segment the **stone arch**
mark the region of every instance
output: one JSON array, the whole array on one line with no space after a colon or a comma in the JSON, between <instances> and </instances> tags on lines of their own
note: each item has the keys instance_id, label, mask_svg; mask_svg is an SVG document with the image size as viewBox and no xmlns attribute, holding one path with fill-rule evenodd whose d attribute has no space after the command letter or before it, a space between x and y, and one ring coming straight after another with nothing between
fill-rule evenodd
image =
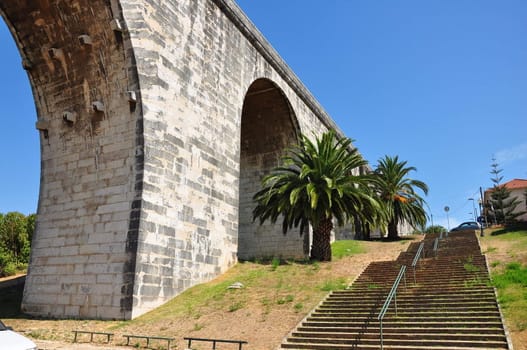
<instances>
[{"instance_id":1,"label":"stone arch","mask_svg":"<svg viewBox=\"0 0 527 350\"><path fill-rule=\"evenodd\" d=\"M26 282L22 307L25 313L60 317L107 318L131 318L133 293L142 174L142 115L138 81L133 58L130 54L128 34L125 29L120 6L117 1L83 0L69 2L53 1L30 1L0 2L0 14L10 29L19 50L23 67L27 71L33 94L37 115L36 127L40 136L41 171L36 229L31 254L30 267Z\"/></svg>"},{"instance_id":2,"label":"stone arch","mask_svg":"<svg viewBox=\"0 0 527 350\"><path fill-rule=\"evenodd\" d=\"M0 1L0 13L12 31L31 83L36 107L41 153L41 176L36 228L22 306L24 312L39 316L113 319L130 319L152 309L194 284L211 279L229 268L236 260L260 256L304 257L306 250L304 240L295 231L282 236L280 224L260 226L252 223L251 195L260 187L260 177L276 164L287 145L296 142L302 128L312 134L332 127L333 123L313 97L232 0L181 0L139 3L119 0ZM274 79L253 79L256 71ZM246 91L242 107L239 98Z\"/></svg>"},{"instance_id":3,"label":"stone arch","mask_svg":"<svg viewBox=\"0 0 527 350\"><path fill-rule=\"evenodd\" d=\"M260 189L262 177L278 164L287 147L297 143L300 133L297 118L288 99L280 88L270 80L261 78L254 81L248 89L244 99L241 122L240 170L239 221L238 258L243 259L278 256L297 257L303 256L303 242L298 235L291 233L286 236L282 234L280 221L274 225L267 223L261 226L252 220L252 210L254 206L252 199L254 193Z\"/></svg>"}]
</instances>

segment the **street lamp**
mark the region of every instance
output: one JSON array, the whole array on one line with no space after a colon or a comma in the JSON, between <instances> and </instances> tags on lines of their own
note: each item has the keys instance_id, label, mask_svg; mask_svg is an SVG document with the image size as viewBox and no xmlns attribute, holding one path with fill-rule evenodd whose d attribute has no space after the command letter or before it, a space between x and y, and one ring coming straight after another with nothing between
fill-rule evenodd
<instances>
[{"instance_id":1,"label":"street lamp","mask_svg":"<svg viewBox=\"0 0 527 350\"><path fill-rule=\"evenodd\" d=\"M486 211L483 210L484 201L483 203L484 198L483 193L481 185L479 189L480 191L480 198L479 202L480 206L480 216L484 216L484 224L487 225L487 218ZM483 237L484 235L483 222L480 228L480 236Z\"/></svg>"},{"instance_id":2,"label":"street lamp","mask_svg":"<svg viewBox=\"0 0 527 350\"><path fill-rule=\"evenodd\" d=\"M450 231L449 222L449 217L448 213L450 209L449 206L445 206L444 209L445 213L446 211L447 221L447 229L448 233Z\"/></svg>"},{"instance_id":3,"label":"street lamp","mask_svg":"<svg viewBox=\"0 0 527 350\"><path fill-rule=\"evenodd\" d=\"M427 207L430 214L431 222L431 227L435 226L434 225L433 218L433 214L429 206L426 201L423 201L423 202Z\"/></svg>"},{"instance_id":4,"label":"street lamp","mask_svg":"<svg viewBox=\"0 0 527 350\"><path fill-rule=\"evenodd\" d=\"M475 221L477 221L477 212L476 210L474 198L468 198L469 201L472 201L473 209L474 222Z\"/></svg>"}]
</instances>

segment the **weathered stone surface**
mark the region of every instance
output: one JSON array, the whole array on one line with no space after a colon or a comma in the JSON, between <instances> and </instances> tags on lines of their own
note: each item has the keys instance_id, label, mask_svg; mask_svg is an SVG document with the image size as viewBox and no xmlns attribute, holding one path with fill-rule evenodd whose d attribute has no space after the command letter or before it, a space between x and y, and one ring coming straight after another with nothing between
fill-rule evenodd
<instances>
[{"instance_id":1,"label":"weathered stone surface","mask_svg":"<svg viewBox=\"0 0 527 350\"><path fill-rule=\"evenodd\" d=\"M11 30L28 69L38 114L42 163L37 225L23 301L23 311L37 316L130 319L158 306L192 285L208 280L225 271L240 259L277 256L302 257L308 253L309 236L291 232L284 237L279 225L259 225L252 220L252 196L259 188L261 176L277 164L286 147L296 142L300 134L317 135L335 125L296 77L232 0L170 0L159 2L144 0L51 0L47 1L1 1L0 12ZM109 23L116 18L125 30L115 32Z\"/></svg>"}]
</instances>

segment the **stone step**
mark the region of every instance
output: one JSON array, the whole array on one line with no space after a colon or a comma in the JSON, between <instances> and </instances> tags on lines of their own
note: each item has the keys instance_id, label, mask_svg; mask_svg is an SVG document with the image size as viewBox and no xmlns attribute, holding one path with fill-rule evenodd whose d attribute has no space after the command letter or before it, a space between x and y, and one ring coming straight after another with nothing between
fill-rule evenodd
<instances>
[{"instance_id":1,"label":"stone step","mask_svg":"<svg viewBox=\"0 0 527 350\"><path fill-rule=\"evenodd\" d=\"M372 345L364 344L360 344L344 347L341 346L328 348L321 346L313 346L309 344L292 344L284 343L286 344L279 349L298 350L345 350L349 349L360 350L373 350L371 349L379 350L380 348L379 344ZM428 345L424 346L412 345L390 345L389 347L385 346L385 350L479 350L483 348L479 347L469 347L459 346L445 348L444 346L432 346ZM500 349L507 350L507 347L496 347L492 349Z\"/></svg>"},{"instance_id":2,"label":"stone step","mask_svg":"<svg viewBox=\"0 0 527 350\"><path fill-rule=\"evenodd\" d=\"M282 349L318 349L322 350L355 349L380 349L380 323L377 319L380 310L402 265L407 264L406 282L402 281L397 292L397 317L395 313L395 300L390 306L382 322L384 348L394 350L425 349L429 350L507 349L508 345L496 299L494 288L490 287L486 259L481 253L477 237L472 233L457 233L439 241L437 254L431 255L435 236L424 236L425 258L420 259L415 269L410 267L420 243L413 243L394 261L371 263L347 290L333 292L305 319L282 345Z\"/></svg>"},{"instance_id":3,"label":"stone step","mask_svg":"<svg viewBox=\"0 0 527 350\"><path fill-rule=\"evenodd\" d=\"M398 293L396 294L397 302L406 305L410 305L414 304L425 305L450 304L454 305L458 304L475 305L483 305L487 303L489 304L496 305L496 299L492 298L493 294L471 294L470 297L462 294L450 295L440 296L442 297L417 298L418 295L414 295L406 293ZM347 305L352 306L369 305L384 301L387 295L387 294L362 299L358 298L326 298L321 304L321 306L335 306L344 307Z\"/></svg>"},{"instance_id":4,"label":"stone step","mask_svg":"<svg viewBox=\"0 0 527 350\"><path fill-rule=\"evenodd\" d=\"M423 307L424 305L416 303L410 304L404 304L397 302L397 308L398 312L418 314L425 311L430 312L467 313L484 312L498 312L496 305L492 305L488 306L484 305L476 305L468 306L459 304L457 305L444 304L432 306L428 304L426 308ZM354 314L358 313L362 310L381 309L374 306L369 308L360 305L343 307L344 306L326 306L322 305L317 309L319 313L350 313ZM388 309L389 313L391 311L395 312L395 306L391 305Z\"/></svg>"},{"instance_id":5,"label":"stone step","mask_svg":"<svg viewBox=\"0 0 527 350\"><path fill-rule=\"evenodd\" d=\"M434 288L433 293L429 293L429 289L414 288L410 287L406 289L408 293L402 293L403 297L406 295L409 297L425 299L431 296L450 297L461 296L465 296L468 298L472 298L473 296L494 295L494 290L492 287L482 286L467 288L458 287L453 290L442 287L444 290L437 292ZM337 291L333 291L328 297L343 298L361 296L364 290L355 289L349 289ZM391 289L387 288L383 290L380 288L366 290L370 292L364 296L380 294L384 291L388 291ZM404 285L400 291L405 292Z\"/></svg>"},{"instance_id":6,"label":"stone step","mask_svg":"<svg viewBox=\"0 0 527 350\"><path fill-rule=\"evenodd\" d=\"M506 338L503 332L499 333L490 333L485 334L477 333L454 333L450 331L445 333L434 333L422 332L418 333L400 332L390 332L383 328L383 338L386 339L412 340L433 341L445 340L468 341L479 341L506 342ZM333 339L337 338L341 341L352 339L360 339L361 341L370 340L378 341L380 337L380 331L378 330L375 332L367 328L367 331L358 333L332 332L314 332L296 331L292 333L288 340L293 342L293 338L300 339Z\"/></svg>"},{"instance_id":7,"label":"stone step","mask_svg":"<svg viewBox=\"0 0 527 350\"><path fill-rule=\"evenodd\" d=\"M413 311L402 308L398 308L397 316L395 316L395 312L394 309L389 309L387 315L386 313L385 318L391 317L395 317L402 322L405 319L410 319L414 318L419 319L429 319L439 317L443 318L446 317L454 317L457 319L465 319L487 317L500 317L499 310L495 309L490 311L486 310L480 311L435 310L431 310ZM332 317L336 318L347 317L370 317L373 313L376 317L379 311L375 310L357 311L353 312L335 311L336 312L322 310L318 310L311 313L310 317Z\"/></svg>"},{"instance_id":8,"label":"stone step","mask_svg":"<svg viewBox=\"0 0 527 350\"><path fill-rule=\"evenodd\" d=\"M404 286L400 287L399 293L403 296L410 295L413 297L425 297L438 295L441 296L456 296L465 295L469 296L490 295L494 295L494 288L478 285L470 287L453 286L451 288L443 286L439 286L426 288L410 288L404 289ZM381 294L386 291L391 290L378 288L377 290L373 289L358 289L353 288L353 289L344 290L337 294L342 296L348 294L369 291L372 295Z\"/></svg>"},{"instance_id":9,"label":"stone step","mask_svg":"<svg viewBox=\"0 0 527 350\"><path fill-rule=\"evenodd\" d=\"M466 347L476 349L507 349L507 341L490 341L486 340L478 341L474 340L468 341L463 340L447 339L395 339L383 338L383 344L388 349L393 349L392 346L417 346L423 347L423 349L429 349L432 347L439 347L445 350L452 347ZM358 344L363 345L371 345L380 347L380 339L358 339L354 340L350 339L332 338L299 338L289 338L286 342L282 344L282 348L315 349L331 350L344 349L357 349Z\"/></svg>"},{"instance_id":10,"label":"stone step","mask_svg":"<svg viewBox=\"0 0 527 350\"><path fill-rule=\"evenodd\" d=\"M427 267L420 266L416 267L415 272L416 277L420 277L422 279L427 279L438 278L442 280L457 279L461 279L474 276L488 276L488 272L484 266L474 265L469 267L462 266L455 268L446 269L442 267ZM365 275L361 275L354 281L359 283L374 280L378 282L394 281L398 273L395 273L383 271L373 271ZM415 269L407 266L406 276L413 276Z\"/></svg>"},{"instance_id":11,"label":"stone step","mask_svg":"<svg viewBox=\"0 0 527 350\"><path fill-rule=\"evenodd\" d=\"M491 321L502 321L498 312L493 315L479 315L477 316L473 315L469 317L462 317L456 316L454 312L447 316L431 315L424 315L418 316L414 315L408 316L403 316L400 312L397 316L389 314L385 315L384 322L396 322L400 323L409 322L468 322L480 322L488 320L492 317ZM305 319L309 322L333 321L336 323L342 323L358 321L368 321L377 320L378 314L377 312L371 313L364 313L361 318L357 315L354 317L347 314L340 315L330 314L318 314L314 312Z\"/></svg>"},{"instance_id":12,"label":"stone step","mask_svg":"<svg viewBox=\"0 0 527 350\"><path fill-rule=\"evenodd\" d=\"M403 327L413 328L468 328L466 329L491 328L502 327L501 319L488 320L486 317L485 319L473 321L456 321L450 320L446 321L442 320L436 321L431 321L424 324L422 322L414 321L410 321L403 323L397 321L387 320L383 320L383 327L392 328L405 328ZM318 328L323 327L344 328L348 327L353 328L359 326L364 326L365 322L362 320L336 321L328 320L308 320L303 322L302 323L302 327L316 327ZM373 320L369 320L367 326L370 327L378 326L379 323L376 318Z\"/></svg>"},{"instance_id":13,"label":"stone step","mask_svg":"<svg viewBox=\"0 0 527 350\"><path fill-rule=\"evenodd\" d=\"M416 334L425 333L429 334L444 333L469 334L497 334L503 336L503 330L500 323L494 323L495 327L470 327L466 326L466 323L460 323L451 327L447 327L442 324L430 325L428 324L424 325L420 323L416 324L412 327L403 325L396 327L392 325L388 327L383 322L383 332L387 334L395 334L399 333L410 334ZM363 323L357 325L354 327L339 327L327 325L318 327L316 326L301 326L297 328L297 331L302 332L325 333L351 333L364 332L365 328ZM379 332L380 328L378 322L367 324L367 332Z\"/></svg>"}]
</instances>

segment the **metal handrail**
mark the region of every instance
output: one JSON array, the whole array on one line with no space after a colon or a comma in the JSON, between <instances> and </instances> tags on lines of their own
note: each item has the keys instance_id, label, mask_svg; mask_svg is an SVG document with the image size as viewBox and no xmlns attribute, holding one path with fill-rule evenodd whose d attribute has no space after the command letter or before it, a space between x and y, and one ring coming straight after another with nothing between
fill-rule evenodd
<instances>
[{"instance_id":1,"label":"metal handrail","mask_svg":"<svg viewBox=\"0 0 527 350\"><path fill-rule=\"evenodd\" d=\"M382 321L388 309L391 302L392 298L394 298L395 309L395 313L397 317L397 301L396 297L399 284L404 275L405 281L405 289L406 287L406 277L405 273L406 269L406 265L402 265L398 275L386 299L384 304L379 312L378 319L380 323L380 336L381 350L383 350L383 334Z\"/></svg>"},{"instance_id":2,"label":"metal handrail","mask_svg":"<svg viewBox=\"0 0 527 350\"><path fill-rule=\"evenodd\" d=\"M416 254L412 263L413 273L414 280L414 284L416 284L416 278L415 269L418 261L421 255L422 254L424 258L424 242L421 242L418 249Z\"/></svg>"},{"instance_id":3,"label":"metal handrail","mask_svg":"<svg viewBox=\"0 0 527 350\"><path fill-rule=\"evenodd\" d=\"M439 243L439 238L436 237L434 241L434 245L433 249L434 253L434 256L437 256L438 247Z\"/></svg>"}]
</instances>

